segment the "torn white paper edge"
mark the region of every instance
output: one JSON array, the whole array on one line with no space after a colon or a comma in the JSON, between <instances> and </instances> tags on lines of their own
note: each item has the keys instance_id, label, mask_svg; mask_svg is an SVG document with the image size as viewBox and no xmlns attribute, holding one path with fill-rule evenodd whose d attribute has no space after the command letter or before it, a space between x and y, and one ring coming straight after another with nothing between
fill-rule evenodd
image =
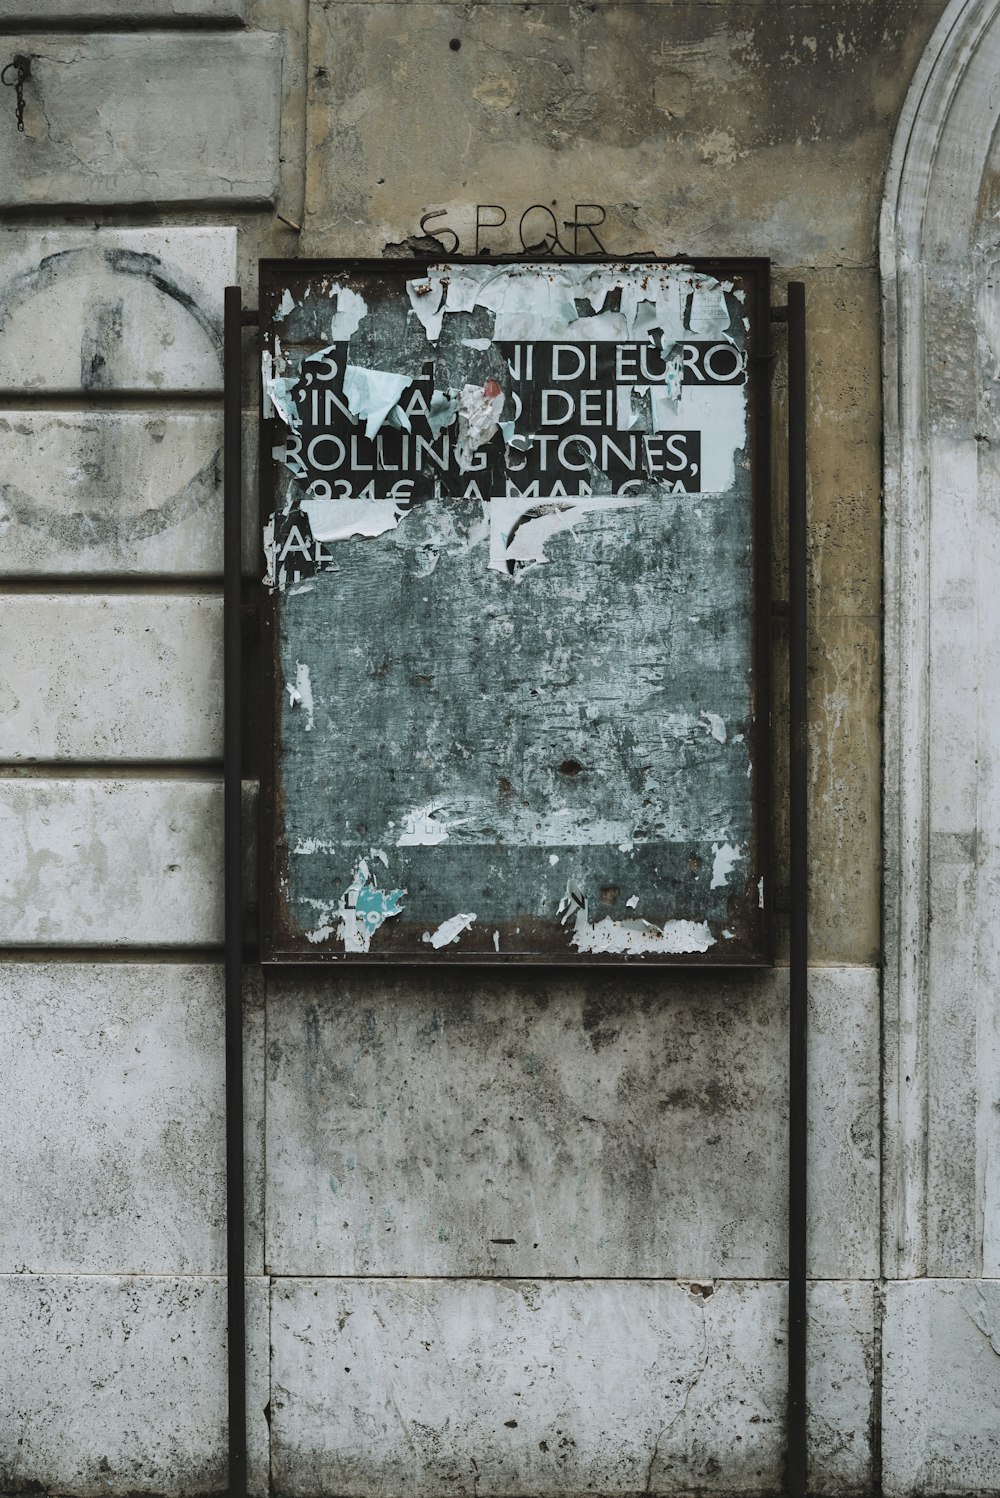
<instances>
[{"instance_id":1,"label":"torn white paper edge","mask_svg":"<svg viewBox=\"0 0 1000 1498\"><path fill-rule=\"evenodd\" d=\"M408 813L404 816L403 831L396 843L396 847L411 846L434 846L448 840L449 832L454 828L467 825L468 819L455 820L448 823L437 820L437 813L443 810L441 806L432 804Z\"/></svg>"},{"instance_id":2,"label":"torn white paper edge","mask_svg":"<svg viewBox=\"0 0 1000 1498\"><path fill-rule=\"evenodd\" d=\"M572 940L575 948L583 953L643 954L647 953L678 954L703 953L716 943L707 923L681 919L668 921L661 927L643 920L615 921L609 916L591 925L585 912L581 910L576 919Z\"/></svg>"},{"instance_id":3,"label":"torn white paper edge","mask_svg":"<svg viewBox=\"0 0 1000 1498\"><path fill-rule=\"evenodd\" d=\"M404 513L393 499L368 499L346 498L342 499L306 499L301 502L301 507L308 517L314 541L323 543L346 540L355 535L369 537L377 536L397 526Z\"/></svg>"},{"instance_id":4,"label":"torn white paper edge","mask_svg":"<svg viewBox=\"0 0 1000 1498\"><path fill-rule=\"evenodd\" d=\"M261 360L262 388L264 404L262 414L266 417L270 415L269 404L281 420L295 432L301 426L301 418L292 398L292 392L297 382L295 378L285 376L286 362L281 353L280 340L276 337L274 341L274 355L266 348L262 351Z\"/></svg>"},{"instance_id":5,"label":"torn white paper edge","mask_svg":"<svg viewBox=\"0 0 1000 1498\"><path fill-rule=\"evenodd\" d=\"M337 932L343 941L345 953L367 953L375 933L386 920L402 913L401 899L406 893L405 889L379 890L365 859L359 859L351 884L345 892L339 907L327 904L321 905L321 924L304 934L314 946ZM316 906L322 902L310 901Z\"/></svg>"},{"instance_id":6,"label":"torn white paper edge","mask_svg":"<svg viewBox=\"0 0 1000 1498\"><path fill-rule=\"evenodd\" d=\"M331 342L347 342L357 330L368 311L367 304L363 297L348 286L339 286L336 291L337 303L331 321L329 335Z\"/></svg>"},{"instance_id":7,"label":"torn white paper edge","mask_svg":"<svg viewBox=\"0 0 1000 1498\"><path fill-rule=\"evenodd\" d=\"M306 719L306 731L312 731L314 724L314 704L309 665L296 662L295 698L302 706ZM293 689L289 687L290 699Z\"/></svg>"},{"instance_id":8,"label":"torn white paper edge","mask_svg":"<svg viewBox=\"0 0 1000 1498\"><path fill-rule=\"evenodd\" d=\"M702 724L703 730L719 743L724 745L727 741L727 730L725 722L721 715L707 710L702 710L699 717L704 720Z\"/></svg>"},{"instance_id":9,"label":"torn white paper edge","mask_svg":"<svg viewBox=\"0 0 1000 1498\"><path fill-rule=\"evenodd\" d=\"M728 886L729 877L735 867L741 860L743 856L741 849L725 842L721 844L712 843L713 867L710 889Z\"/></svg>"},{"instance_id":10,"label":"torn white paper edge","mask_svg":"<svg viewBox=\"0 0 1000 1498\"><path fill-rule=\"evenodd\" d=\"M413 382L410 375L391 371L377 370L349 364L345 366L343 384L344 398L352 414L365 421L365 436L370 439L374 437L405 390Z\"/></svg>"},{"instance_id":11,"label":"torn white paper edge","mask_svg":"<svg viewBox=\"0 0 1000 1498\"><path fill-rule=\"evenodd\" d=\"M460 471L467 472L471 467L475 452L491 440L499 429L499 421L504 405L503 392L489 397L482 388L473 384L465 384L459 393L457 406L458 422L458 435L454 451Z\"/></svg>"},{"instance_id":12,"label":"torn white paper edge","mask_svg":"<svg viewBox=\"0 0 1000 1498\"><path fill-rule=\"evenodd\" d=\"M462 932L470 928L476 919L475 913L458 913L441 924L434 933L429 935L425 934L424 940L429 940L430 944L436 949L456 941Z\"/></svg>"},{"instance_id":13,"label":"torn white paper edge","mask_svg":"<svg viewBox=\"0 0 1000 1498\"><path fill-rule=\"evenodd\" d=\"M558 533L572 530L588 513L642 507L646 501L643 496L620 495L534 499L523 497L492 497L489 501L490 539L489 568L510 576L509 561L544 564L550 560L545 554L545 543Z\"/></svg>"}]
</instances>

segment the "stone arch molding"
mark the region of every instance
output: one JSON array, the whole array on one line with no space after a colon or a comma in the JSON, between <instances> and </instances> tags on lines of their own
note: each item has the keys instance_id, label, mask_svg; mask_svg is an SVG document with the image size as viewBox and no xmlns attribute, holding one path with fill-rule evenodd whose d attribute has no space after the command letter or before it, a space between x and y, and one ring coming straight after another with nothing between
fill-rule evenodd
<instances>
[{"instance_id":1,"label":"stone arch molding","mask_svg":"<svg viewBox=\"0 0 1000 1498\"><path fill-rule=\"evenodd\" d=\"M909 90L890 159L881 219L881 264L884 326L885 540L884 1003L885 1069L883 1265L887 1277L1000 1274L1000 1134L997 1119L1000 989L1000 222L996 189L1000 97L1000 0L952 0L943 14Z\"/></svg>"}]
</instances>

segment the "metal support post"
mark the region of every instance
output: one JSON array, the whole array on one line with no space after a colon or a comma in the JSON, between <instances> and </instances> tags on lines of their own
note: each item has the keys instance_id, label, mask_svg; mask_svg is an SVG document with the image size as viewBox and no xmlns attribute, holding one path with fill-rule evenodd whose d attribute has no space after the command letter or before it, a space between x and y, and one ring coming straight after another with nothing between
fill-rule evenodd
<instances>
[{"instance_id":1,"label":"metal support post","mask_svg":"<svg viewBox=\"0 0 1000 1498\"><path fill-rule=\"evenodd\" d=\"M243 967L241 681L241 571L242 487L241 440L242 307L240 287L226 287L224 309L224 879L226 1118L229 1498L246 1498L246 1423L245 1208L243 1100L242 973Z\"/></svg>"}]
</instances>

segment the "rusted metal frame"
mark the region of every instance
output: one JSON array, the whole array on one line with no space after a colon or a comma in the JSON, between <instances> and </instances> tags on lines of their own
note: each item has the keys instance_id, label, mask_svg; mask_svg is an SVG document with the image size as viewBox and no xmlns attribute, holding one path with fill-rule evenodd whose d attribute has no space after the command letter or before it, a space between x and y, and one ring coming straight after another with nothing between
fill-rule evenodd
<instances>
[{"instance_id":1,"label":"rusted metal frame","mask_svg":"<svg viewBox=\"0 0 1000 1498\"><path fill-rule=\"evenodd\" d=\"M787 307L772 309L772 321L786 323L788 343L788 542L789 596L787 610L789 637L789 909L790 921L788 1228L788 1317L786 1487L788 1498L806 1498L808 1478L806 1414L807 1326L807 1085L808 953L807 594L806 399L805 286L800 282L789 282Z\"/></svg>"},{"instance_id":2,"label":"rusted metal frame","mask_svg":"<svg viewBox=\"0 0 1000 1498\"><path fill-rule=\"evenodd\" d=\"M244 923L242 884L242 718L242 444L241 437L242 329L245 321L240 286L225 289L224 327L224 909L226 1160L227 1204L228 1451L230 1498L245 1498L247 1487L245 1256L244 1101L242 993Z\"/></svg>"}]
</instances>

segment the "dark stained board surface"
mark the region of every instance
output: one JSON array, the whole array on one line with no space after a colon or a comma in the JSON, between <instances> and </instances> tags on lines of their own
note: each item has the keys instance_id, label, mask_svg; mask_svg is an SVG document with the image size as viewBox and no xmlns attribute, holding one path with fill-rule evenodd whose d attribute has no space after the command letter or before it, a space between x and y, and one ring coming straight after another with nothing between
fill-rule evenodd
<instances>
[{"instance_id":1,"label":"dark stained board surface","mask_svg":"<svg viewBox=\"0 0 1000 1498\"><path fill-rule=\"evenodd\" d=\"M760 491L768 411L752 355L766 348L767 268L760 263L388 263L266 262L261 266L262 378L270 762L266 778L264 954L267 960L752 964L769 958L765 609L766 505Z\"/></svg>"}]
</instances>

